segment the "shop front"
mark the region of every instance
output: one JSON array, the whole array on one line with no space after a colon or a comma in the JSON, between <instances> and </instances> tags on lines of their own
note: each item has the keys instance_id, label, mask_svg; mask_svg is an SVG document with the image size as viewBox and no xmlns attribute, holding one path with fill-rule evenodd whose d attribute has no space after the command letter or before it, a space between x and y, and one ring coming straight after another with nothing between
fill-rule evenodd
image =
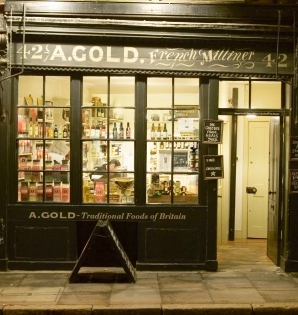
<instances>
[{"instance_id":1,"label":"shop front","mask_svg":"<svg viewBox=\"0 0 298 315\"><path fill-rule=\"evenodd\" d=\"M119 36L105 38L102 33L115 31L117 26L87 26L82 18L56 18L48 11L51 5L45 1L40 9L32 3L6 1L5 8L8 32L9 73L4 74L3 79L6 118L1 130L6 146L7 169L2 166L5 190L1 191L6 229L5 249L2 258L2 269L72 269L83 250L98 220L110 222L130 260L137 270L216 270L218 266L216 255L218 236L218 180L231 177L231 170L224 168L226 156L222 153L224 121L219 115L242 115L246 112L279 117L282 122L289 119L289 112L285 103L285 86L292 82L294 65L292 48L294 43L282 36L283 45L276 52L276 41L268 40L265 47L262 42L210 41L183 39L183 33L175 34L176 40L158 38L166 29L155 31L149 40L128 30L126 38ZM108 241L100 236L96 248L88 257L86 264L92 266L118 266ZM274 100L256 105L256 98L252 101L258 82L262 100L269 91L277 91L278 105L273 106ZM91 9L90 5L80 6L86 16ZM56 10L61 14L65 8L61 2ZM285 123L281 123L281 136L285 134ZM74 2L66 11L76 11ZM98 8L108 10L108 5L98 4ZM286 165L286 156L282 156L281 165ZM90 36L80 36L89 32Z\"/></svg>"}]
</instances>

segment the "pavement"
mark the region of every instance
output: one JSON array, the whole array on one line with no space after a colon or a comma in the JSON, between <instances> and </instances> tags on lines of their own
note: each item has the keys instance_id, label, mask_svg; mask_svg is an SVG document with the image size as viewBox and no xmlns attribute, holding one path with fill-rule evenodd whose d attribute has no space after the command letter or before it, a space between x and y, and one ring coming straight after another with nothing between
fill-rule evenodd
<instances>
[{"instance_id":1,"label":"pavement","mask_svg":"<svg viewBox=\"0 0 298 315\"><path fill-rule=\"evenodd\" d=\"M219 268L216 272L202 271L149 272L145 271L137 271L137 283L124 283L109 281L114 273L118 274L120 280L123 269L101 269L103 282L68 283L72 271L14 271L0 272L0 314L19 315L50 315L54 314L85 315L192 315L254 315L258 314L267 315L298 315L298 273L286 273L274 264L266 255L266 240L242 240L223 244L218 248L218 256ZM80 272L90 272L99 270L81 268Z\"/></svg>"}]
</instances>

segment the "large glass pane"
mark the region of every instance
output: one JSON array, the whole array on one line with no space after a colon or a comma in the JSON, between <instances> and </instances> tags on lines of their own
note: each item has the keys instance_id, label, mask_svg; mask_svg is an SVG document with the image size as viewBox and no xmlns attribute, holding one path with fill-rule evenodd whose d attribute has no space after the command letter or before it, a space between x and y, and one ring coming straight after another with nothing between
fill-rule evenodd
<instances>
[{"instance_id":1,"label":"large glass pane","mask_svg":"<svg viewBox=\"0 0 298 315\"><path fill-rule=\"evenodd\" d=\"M247 81L220 81L219 84L219 108L249 108L249 82Z\"/></svg>"},{"instance_id":2,"label":"large glass pane","mask_svg":"<svg viewBox=\"0 0 298 315\"><path fill-rule=\"evenodd\" d=\"M134 203L134 122L135 110L134 106L135 92L135 77L84 77L83 84L82 125L82 142L83 188L82 192L83 196L83 202L92 203Z\"/></svg>"},{"instance_id":3,"label":"large glass pane","mask_svg":"<svg viewBox=\"0 0 298 315\"><path fill-rule=\"evenodd\" d=\"M148 91L147 126L147 158L146 163L147 175L147 203L198 203L198 175L199 124L199 80L191 78L149 78L148 83L151 87ZM152 108L150 105L151 100L157 100L162 93L163 87L169 100L171 100L171 106L166 105L164 109L162 102L157 108L152 101ZM179 181L181 187L178 193L178 185ZM191 183L191 189L189 189Z\"/></svg>"},{"instance_id":4,"label":"large glass pane","mask_svg":"<svg viewBox=\"0 0 298 315\"><path fill-rule=\"evenodd\" d=\"M280 109L281 107L281 82L272 82L256 81L252 81L251 86L251 108L254 109Z\"/></svg>"},{"instance_id":5,"label":"large glass pane","mask_svg":"<svg viewBox=\"0 0 298 315\"><path fill-rule=\"evenodd\" d=\"M69 142L70 130L70 81L69 77L20 76L19 80L18 109L18 137L17 141L18 155L18 172L19 190L18 201L41 202L69 202L70 193L69 180L70 146Z\"/></svg>"}]
</instances>

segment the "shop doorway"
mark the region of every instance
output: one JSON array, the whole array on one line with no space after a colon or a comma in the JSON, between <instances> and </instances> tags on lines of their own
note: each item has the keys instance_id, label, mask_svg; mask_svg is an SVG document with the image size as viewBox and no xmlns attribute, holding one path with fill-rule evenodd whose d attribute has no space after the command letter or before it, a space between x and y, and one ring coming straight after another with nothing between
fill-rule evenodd
<instances>
[{"instance_id":1,"label":"shop doorway","mask_svg":"<svg viewBox=\"0 0 298 315\"><path fill-rule=\"evenodd\" d=\"M246 118L247 126L247 135L244 141L246 145L245 150L247 150L247 160L245 164L247 165L247 179L243 184L245 185L244 208L245 212L247 212L247 238L267 238L268 196L268 178L269 170L268 166L269 156L269 119L264 117Z\"/></svg>"},{"instance_id":2,"label":"shop doorway","mask_svg":"<svg viewBox=\"0 0 298 315\"><path fill-rule=\"evenodd\" d=\"M279 250L279 244L278 240L279 230L279 203L278 199L279 193L280 151L280 117L261 116L257 117L241 116L237 116L237 133L235 167L235 188L231 187L231 175L233 172L233 157L231 157L231 153L235 144L231 140L233 127L232 120L232 116L220 116L219 119L225 120L224 127L224 132L229 140L224 142L219 147L219 152L225 156L225 162L232 168L225 171L225 178L218 183L218 193L221 193L218 199L219 208L218 219L218 246L226 241L236 239L263 239L267 241L267 254L275 264L278 264ZM227 226L227 218L231 218L231 201L235 200L233 227L230 222ZM223 188L229 188L228 192L222 193ZM233 239L230 238L230 233L233 228Z\"/></svg>"}]
</instances>

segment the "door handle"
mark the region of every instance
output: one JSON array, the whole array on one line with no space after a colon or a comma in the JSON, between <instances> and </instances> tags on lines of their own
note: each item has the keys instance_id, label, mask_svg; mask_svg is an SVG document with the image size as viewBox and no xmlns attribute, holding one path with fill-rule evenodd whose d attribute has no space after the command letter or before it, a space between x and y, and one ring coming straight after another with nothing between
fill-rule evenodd
<instances>
[{"instance_id":1,"label":"door handle","mask_svg":"<svg viewBox=\"0 0 298 315\"><path fill-rule=\"evenodd\" d=\"M222 196L220 195L216 196L219 198L222 198Z\"/></svg>"},{"instance_id":2,"label":"door handle","mask_svg":"<svg viewBox=\"0 0 298 315\"><path fill-rule=\"evenodd\" d=\"M269 195L274 194L272 195L276 194L276 191L269 191L269 193L268 191Z\"/></svg>"},{"instance_id":3,"label":"door handle","mask_svg":"<svg viewBox=\"0 0 298 315\"><path fill-rule=\"evenodd\" d=\"M256 194L257 190L257 188L253 187L246 187L246 193L251 194Z\"/></svg>"}]
</instances>

